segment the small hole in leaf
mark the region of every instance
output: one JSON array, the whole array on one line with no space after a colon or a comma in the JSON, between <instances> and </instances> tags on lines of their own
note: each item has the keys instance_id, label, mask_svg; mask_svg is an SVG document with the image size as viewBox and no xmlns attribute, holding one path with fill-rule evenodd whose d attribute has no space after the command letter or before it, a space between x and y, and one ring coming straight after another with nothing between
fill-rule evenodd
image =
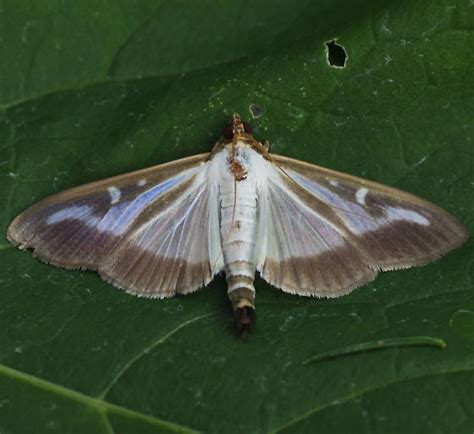
<instances>
[{"instance_id":1,"label":"small hole in leaf","mask_svg":"<svg viewBox=\"0 0 474 434\"><path fill-rule=\"evenodd\" d=\"M331 66L337 68L345 68L348 56L345 49L342 45L338 44L334 40L325 43L326 47L327 62Z\"/></svg>"},{"instance_id":2,"label":"small hole in leaf","mask_svg":"<svg viewBox=\"0 0 474 434\"><path fill-rule=\"evenodd\" d=\"M252 103L249 107L249 110L251 114L254 119L257 118L261 117L264 113L264 111L265 111L263 107L257 104Z\"/></svg>"}]
</instances>

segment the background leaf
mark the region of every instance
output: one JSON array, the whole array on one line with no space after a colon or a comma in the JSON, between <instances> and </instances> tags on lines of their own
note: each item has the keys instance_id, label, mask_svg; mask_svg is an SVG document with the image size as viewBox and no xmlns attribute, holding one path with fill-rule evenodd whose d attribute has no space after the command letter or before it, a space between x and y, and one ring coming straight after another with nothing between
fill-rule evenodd
<instances>
[{"instance_id":1,"label":"background leaf","mask_svg":"<svg viewBox=\"0 0 474 434\"><path fill-rule=\"evenodd\" d=\"M271 141L273 151L405 189L433 201L456 215L474 232L474 70L474 8L470 0L408 1L232 1L82 1L78 2L2 0L0 6L0 192L3 204L0 219L2 233L14 216L40 198L82 183L209 150L233 111L252 121L257 137ZM215 433L391 432L471 433L474 425L474 296L474 247L473 240L438 262L421 268L383 274L374 282L338 300L313 300L283 294L257 278L258 328L245 344L236 339L222 277L194 295L161 301L139 299L120 292L91 273L64 271L41 263L3 242L0 246L0 432L5 433L149 433L198 430ZM405 347L348 355L307 365L301 363L312 356L366 341L428 335L445 340L447 348ZM324 42L336 38L349 54L346 68L336 69L328 66ZM255 103L264 114L253 120L248 108Z\"/></svg>"}]
</instances>

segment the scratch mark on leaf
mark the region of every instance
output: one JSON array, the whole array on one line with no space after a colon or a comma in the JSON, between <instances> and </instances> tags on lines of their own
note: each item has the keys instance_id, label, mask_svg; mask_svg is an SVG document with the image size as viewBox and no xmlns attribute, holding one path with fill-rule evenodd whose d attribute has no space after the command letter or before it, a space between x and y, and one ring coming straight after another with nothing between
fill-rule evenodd
<instances>
[{"instance_id":1,"label":"scratch mark on leaf","mask_svg":"<svg viewBox=\"0 0 474 434\"><path fill-rule=\"evenodd\" d=\"M396 136L398 140L398 145L400 152L400 158L406 169L409 169L409 165L406 159L403 142L403 139L398 126L394 120L393 119L389 121L394 130Z\"/></svg>"},{"instance_id":2,"label":"scratch mark on leaf","mask_svg":"<svg viewBox=\"0 0 474 434\"><path fill-rule=\"evenodd\" d=\"M444 340L437 338L426 336L415 336L413 337L408 337L384 339L362 343L340 348L313 356L304 361L303 365L343 356L355 354L368 351L385 349L394 347L417 346L431 346L439 348L445 348L446 344Z\"/></svg>"}]
</instances>

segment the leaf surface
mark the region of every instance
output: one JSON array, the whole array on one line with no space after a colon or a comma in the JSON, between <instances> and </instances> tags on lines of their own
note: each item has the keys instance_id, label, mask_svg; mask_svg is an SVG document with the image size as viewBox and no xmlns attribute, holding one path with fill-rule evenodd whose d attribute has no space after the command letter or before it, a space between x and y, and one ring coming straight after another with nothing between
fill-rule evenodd
<instances>
[{"instance_id":1,"label":"leaf surface","mask_svg":"<svg viewBox=\"0 0 474 434\"><path fill-rule=\"evenodd\" d=\"M257 137L272 142L272 151L402 188L430 200L454 214L474 233L474 65L474 8L468 0L380 2L338 1L175 2L117 1L63 3L25 1L0 2L0 195L3 200L0 225L3 234L14 216L39 199L72 186L209 150L232 112L238 112L252 123ZM470 433L474 424L474 292L474 245L472 240L440 261L421 268L387 273L347 296L332 300L309 299L284 294L256 279L258 328L247 342L236 340L223 277L194 295L159 301L136 298L117 290L93 273L61 270L38 262L31 255L12 248L4 238L0 245L0 432L17 433L157 433L203 431L213 433L397 432ZM411 339L418 336L442 339L447 347L402 346L343 355L343 348L374 341ZM325 42L336 38L348 55L346 68L336 69L327 64ZM339 356L303 365L309 357L340 351Z\"/></svg>"}]
</instances>

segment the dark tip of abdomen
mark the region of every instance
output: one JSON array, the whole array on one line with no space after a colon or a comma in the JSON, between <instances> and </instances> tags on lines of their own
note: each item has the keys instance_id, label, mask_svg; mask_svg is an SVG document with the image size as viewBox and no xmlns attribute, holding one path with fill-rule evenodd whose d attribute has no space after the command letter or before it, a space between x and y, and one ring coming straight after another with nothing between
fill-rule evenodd
<instances>
[{"instance_id":1,"label":"dark tip of abdomen","mask_svg":"<svg viewBox=\"0 0 474 434\"><path fill-rule=\"evenodd\" d=\"M234 316L237 329L240 337L244 339L248 336L253 329L255 325L256 321L256 316L255 309L249 306L245 306L237 308L234 312Z\"/></svg>"},{"instance_id":2,"label":"dark tip of abdomen","mask_svg":"<svg viewBox=\"0 0 474 434\"><path fill-rule=\"evenodd\" d=\"M256 319L255 310L255 291L247 287L242 287L232 290L227 293L231 302L237 331L241 338L245 338L254 328ZM241 278L243 276L237 276Z\"/></svg>"}]
</instances>

